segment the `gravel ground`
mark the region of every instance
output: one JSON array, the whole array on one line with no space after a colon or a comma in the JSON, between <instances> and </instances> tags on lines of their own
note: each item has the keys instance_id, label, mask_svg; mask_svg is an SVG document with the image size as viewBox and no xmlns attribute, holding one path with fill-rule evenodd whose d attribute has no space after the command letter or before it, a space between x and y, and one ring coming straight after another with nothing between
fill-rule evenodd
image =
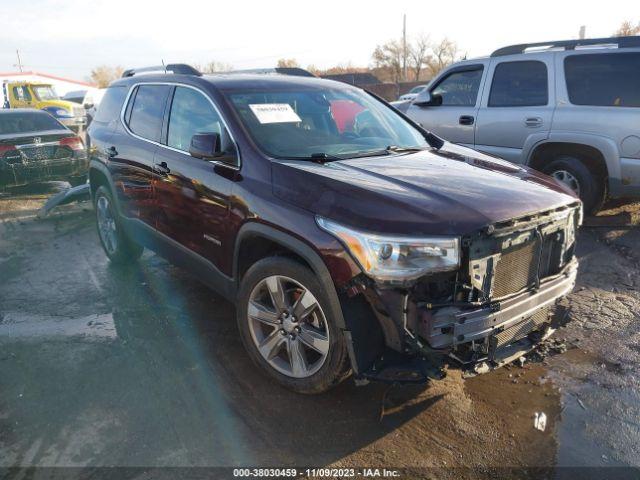
<instances>
[{"instance_id":1,"label":"gravel ground","mask_svg":"<svg viewBox=\"0 0 640 480\"><path fill-rule=\"evenodd\" d=\"M122 269L111 267L99 247L91 210L86 204L68 206L46 219L35 219L36 210L50 193L46 189L14 198L0 197L0 467L23 466L172 466L289 465L402 468L408 478L494 478L497 474L558 478L572 466L640 466L640 408L638 367L640 362L640 228L597 226L580 230L578 254L581 265L576 291L567 299L570 323L555 334L547 355L532 354L523 367L514 365L464 381L456 370L430 387L371 385L356 388L350 380L327 394L313 397L299 396L279 388L258 372L245 355L236 331L233 306L203 287L194 277L146 251L139 264ZM624 214L631 224L640 225L640 204L619 205L601 213L601 217ZM544 433L533 427L535 411L548 415Z\"/></svg>"}]
</instances>

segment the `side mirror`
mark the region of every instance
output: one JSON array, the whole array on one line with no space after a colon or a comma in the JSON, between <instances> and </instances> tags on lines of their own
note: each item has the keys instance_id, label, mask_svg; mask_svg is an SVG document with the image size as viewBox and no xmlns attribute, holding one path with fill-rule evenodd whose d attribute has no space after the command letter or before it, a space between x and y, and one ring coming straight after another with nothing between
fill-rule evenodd
<instances>
[{"instance_id":1,"label":"side mirror","mask_svg":"<svg viewBox=\"0 0 640 480\"><path fill-rule=\"evenodd\" d=\"M434 104L430 91L426 88L419 92L413 103L414 105L422 107L430 106Z\"/></svg>"},{"instance_id":2,"label":"side mirror","mask_svg":"<svg viewBox=\"0 0 640 480\"><path fill-rule=\"evenodd\" d=\"M222 152L221 147L221 138L219 133L215 132L209 133L201 133L193 135L190 145L189 152L193 157L205 160L211 160L221 156Z\"/></svg>"}]
</instances>

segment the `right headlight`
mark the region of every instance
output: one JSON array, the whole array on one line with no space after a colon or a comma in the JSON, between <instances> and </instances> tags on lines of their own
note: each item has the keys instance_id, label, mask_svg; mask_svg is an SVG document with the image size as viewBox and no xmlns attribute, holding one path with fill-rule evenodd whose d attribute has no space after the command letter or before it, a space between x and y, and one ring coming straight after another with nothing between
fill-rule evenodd
<instances>
[{"instance_id":1,"label":"right headlight","mask_svg":"<svg viewBox=\"0 0 640 480\"><path fill-rule=\"evenodd\" d=\"M316 219L319 226L339 239L348 250L366 274L379 281L403 281L415 279L429 273L457 270L460 263L460 237L446 236L420 237L390 236L359 231L324 218L317 215Z\"/></svg>"}]
</instances>

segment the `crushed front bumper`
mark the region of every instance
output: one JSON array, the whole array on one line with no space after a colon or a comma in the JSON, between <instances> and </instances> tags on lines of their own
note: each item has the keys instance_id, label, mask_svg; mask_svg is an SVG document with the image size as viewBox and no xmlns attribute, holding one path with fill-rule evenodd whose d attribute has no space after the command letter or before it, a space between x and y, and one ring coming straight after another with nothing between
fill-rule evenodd
<instances>
[{"instance_id":1,"label":"crushed front bumper","mask_svg":"<svg viewBox=\"0 0 640 480\"><path fill-rule=\"evenodd\" d=\"M577 273L577 261L573 260L561 274L543 281L537 289L526 291L501 301L495 302L485 307L473 309L456 307L446 307L436 311L422 310L418 328L420 337L426 341L431 348L448 352L449 356L465 366L473 366L484 363L490 367L502 365L534 347L537 343L550 334L561 313L556 307L557 302L574 289Z\"/></svg>"}]
</instances>

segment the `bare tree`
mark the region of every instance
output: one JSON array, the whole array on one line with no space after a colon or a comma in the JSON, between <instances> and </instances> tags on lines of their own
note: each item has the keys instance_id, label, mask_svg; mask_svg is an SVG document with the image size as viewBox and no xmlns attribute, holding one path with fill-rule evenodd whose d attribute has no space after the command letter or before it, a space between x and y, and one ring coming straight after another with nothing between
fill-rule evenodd
<instances>
[{"instance_id":1,"label":"bare tree","mask_svg":"<svg viewBox=\"0 0 640 480\"><path fill-rule=\"evenodd\" d=\"M444 68L456 61L458 56L458 46L455 42L445 37L438 43L433 44L431 48L433 55L430 62L427 64L432 77Z\"/></svg>"},{"instance_id":2,"label":"bare tree","mask_svg":"<svg viewBox=\"0 0 640 480\"><path fill-rule=\"evenodd\" d=\"M430 53L431 45L428 36L420 35L409 48L409 63L412 69L413 69L415 81L419 81L423 67L428 65L432 57Z\"/></svg>"},{"instance_id":3,"label":"bare tree","mask_svg":"<svg viewBox=\"0 0 640 480\"><path fill-rule=\"evenodd\" d=\"M640 34L640 22L634 26L632 22L627 20L623 22L619 28L614 34L616 36L632 36Z\"/></svg>"},{"instance_id":4,"label":"bare tree","mask_svg":"<svg viewBox=\"0 0 640 480\"><path fill-rule=\"evenodd\" d=\"M376 68L387 70L391 73L392 80L396 83L400 82L403 78L403 71L404 49L402 43L396 40L392 40L382 45L377 46L372 55L373 62Z\"/></svg>"},{"instance_id":5,"label":"bare tree","mask_svg":"<svg viewBox=\"0 0 640 480\"><path fill-rule=\"evenodd\" d=\"M92 82L96 84L100 88L105 88L113 81L121 77L123 72L123 68L119 66L112 66L102 65L92 69L90 74L90 78Z\"/></svg>"},{"instance_id":6,"label":"bare tree","mask_svg":"<svg viewBox=\"0 0 640 480\"><path fill-rule=\"evenodd\" d=\"M199 71L206 74L212 73L225 72L233 70L233 66L229 64L222 62L215 61L211 61L205 64L196 64L192 65Z\"/></svg>"},{"instance_id":7,"label":"bare tree","mask_svg":"<svg viewBox=\"0 0 640 480\"><path fill-rule=\"evenodd\" d=\"M297 60L295 58L285 59L287 58L283 58L278 60L277 65L278 68L299 68L299 64Z\"/></svg>"}]
</instances>

